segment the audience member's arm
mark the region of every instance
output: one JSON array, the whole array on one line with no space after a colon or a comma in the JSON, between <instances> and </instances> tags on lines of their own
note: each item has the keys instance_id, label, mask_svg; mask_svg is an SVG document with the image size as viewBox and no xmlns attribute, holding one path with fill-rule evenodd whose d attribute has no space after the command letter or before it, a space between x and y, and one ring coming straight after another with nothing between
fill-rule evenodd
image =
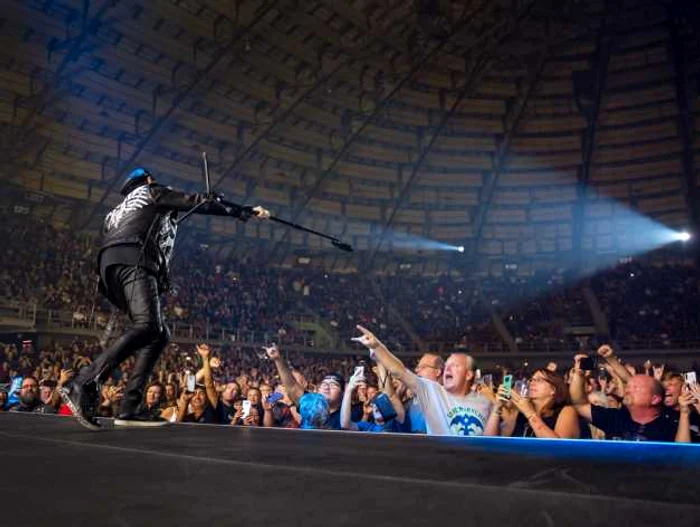
<instances>
[{"instance_id":1,"label":"audience member's arm","mask_svg":"<svg viewBox=\"0 0 700 527\"><path fill-rule=\"evenodd\" d=\"M570 388L570 396L574 407L579 415L588 421L592 421L591 405L588 401L585 389L585 377L584 373L580 368L580 361L584 356L578 354L575 358L575 365L572 371L572 374Z\"/></svg>"},{"instance_id":2,"label":"audience member's arm","mask_svg":"<svg viewBox=\"0 0 700 527\"><path fill-rule=\"evenodd\" d=\"M379 390L387 394L397 415L395 419L400 423L403 424L405 420L406 414L405 408L401 400L397 395L393 385L393 381L389 373L381 363L377 363L377 374L379 385Z\"/></svg>"},{"instance_id":3,"label":"audience member's arm","mask_svg":"<svg viewBox=\"0 0 700 527\"><path fill-rule=\"evenodd\" d=\"M186 416L190 400L191 400L195 393L183 390L182 394L178 402L178 408L176 420L178 422L182 422Z\"/></svg>"},{"instance_id":4,"label":"audience member's arm","mask_svg":"<svg viewBox=\"0 0 700 527\"><path fill-rule=\"evenodd\" d=\"M207 397L212 408L217 408L219 397L215 385L213 381L210 363L210 348L205 344L197 345L197 352L202 359L203 368L202 368L203 376Z\"/></svg>"},{"instance_id":5,"label":"audience member's arm","mask_svg":"<svg viewBox=\"0 0 700 527\"><path fill-rule=\"evenodd\" d=\"M677 432L675 440L676 442L691 443L690 422L691 405L695 402L693 394L689 392L683 392L679 398L680 414Z\"/></svg>"},{"instance_id":6,"label":"audience member's arm","mask_svg":"<svg viewBox=\"0 0 700 527\"><path fill-rule=\"evenodd\" d=\"M274 417L272 407L269 403L265 402L263 404L264 413L263 420L263 427L275 427L274 421Z\"/></svg>"},{"instance_id":7,"label":"audience member's arm","mask_svg":"<svg viewBox=\"0 0 700 527\"><path fill-rule=\"evenodd\" d=\"M404 366L402 362L388 350L384 344L376 338L376 336L364 327L357 325L357 329L362 332L362 336L352 339L362 344L370 350L370 354L377 363L382 364L391 375L399 379L411 390L416 394L418 385L418 379L417 375Z\"/></svg>"},{"instance_id":8,"label":"audience member's arm","mask_svg":"<svg viewBox=\"0 0 700 527\"><path fill-rule=\"evenodd\" d=\"M631 377L630 374L615 354L611 346L607 345L601 345L597 352L599 356L605 360L612 370L622 381L624 383L628 382Z\"/></svg>"},{"instance_id":9,"label":"audience member's arm","mask_svg":"<svg viewBox=\"0 0 700 527\"><path fill-rule=\"evenodd\" d=\"M490 414L485 427L484 436L497 436L501 435L501 421L503 410L504 402L500 397L496 397Z\"/></svg>"},{"instance_id":10,"label":"audience member's arm","mask_svg":"<svg viewBox=\"0 0 700 527\"><path fill-rule=\"evenodd\" d=\"M302 419L295 405L294 407L290 407L291 414L293 418L297 425L301 425Z\"/></svg>"},{"instance_id":11,"label":"audience member's arm","mask_svg":"<svg viewBox=\"0 0 700 527\"><path fill-rule=\"evenodd\" d=\"M55 407L57 410L61 404L61 397L58 389L63 387L70 381L73 376L73 370L69 369L62 369L58 380L56 388L53 390L50 405Z\"/></svg>"},{"instance_id":12,"label":"audience member's arm","mask_svg":"<svg viewBox=\"0 0 700 527\"><path fill-rule=\"evenodd\" d=\"M700 384L696 383L689 385L689 389L692 394L694 398L693 406L694 406L697 413L700 414Z\"/></svg>"},{"instance_id":13,"label":"audience member's arm","mask_svg":"<svg viewBox=\"0 0 700 527\"><path fill-rule=\"evenodd\" d=\"M658 366L653 366L652 371L653 369L653 376L658 382L662 382L663 380L665 369L665 364L662 364Z\"/></svg>"},{"instance_id":14,"label":"audience member's arm","mask_svg":"<svg viewBox=\"0 0 700 527\"><path fill-rule=\"evenodd\" d=\"M346 386L341 405L341 428L345 430L352 430L357 431L358 429L357 425L351 421L351 416L352 394L356 386L355 378L352 376Z\"/></svg>"},{"instance_id":15,"label":"audience member's arm","mask_svg":"<svg viewBox=\"0 0 700 527\"><path fill-rule=\"evenodd\" d=\"M488 390L493 396L493 406L485 427L484 436L499 436L510 437L514 430L517 416L517 412L510 403L511 411L506 409L508 401L505 397L505 390L502 384L498 389L496 395L489 387Z\"/></svg>"},{"instance_id":16,"label":"audience member's arm","mask_svg":"<svg viewBox=\"0 0 700 527\"><path fill-rule=\"evenodd\" d=\"M272 346L264 348L270 360L273 360L281 380L290 399L298 404L301 398L304 394L304 390L294 377L288 364L281 354L277 346L273 344Z\"/></svg>"}]
</instances>

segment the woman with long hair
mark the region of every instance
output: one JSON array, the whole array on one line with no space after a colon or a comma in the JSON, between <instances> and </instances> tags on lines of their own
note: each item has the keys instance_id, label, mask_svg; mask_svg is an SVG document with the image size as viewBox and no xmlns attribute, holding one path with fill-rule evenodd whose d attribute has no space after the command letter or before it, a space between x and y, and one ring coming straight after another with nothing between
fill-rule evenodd
<instances>
[{"instance_id":1,"label":"woman with long hair","mask_svg":"<svg viewBox=\"0 0 700 527\"><path fill-rule=\"evenodd\" d=\"M485 435L496 435L512 437L562 438L573 439L580 437L579 417L575 409L569 403L569 391L563 379L546 369L539 369L534 372L529 382L529 391L527 396L523 396L513 389L509 399L503 386L499 387L497 400L487 423Z\"/></svg>"}]
</instances>

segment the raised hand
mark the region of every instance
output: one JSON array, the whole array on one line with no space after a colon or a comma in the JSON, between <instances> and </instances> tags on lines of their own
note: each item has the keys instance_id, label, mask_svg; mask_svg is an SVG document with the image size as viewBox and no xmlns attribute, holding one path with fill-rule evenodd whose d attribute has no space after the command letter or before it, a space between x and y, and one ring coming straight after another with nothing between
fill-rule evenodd
<instances>
[{"instance_id":1,"label":"raised hand","mask_svg":"<svg viewBox=\"0 0 700 527\"><path fill-rule=\"evenodd\" d=\"M496 395L496 399L494 403L498 409L506 405L511 404L509 395L508 397L505 387L502 385L500 385L497 390ZM511 389L511 395L513 393Z\"/></svg>"},{"instance_id":2,"label":"raised hand","mask_svg":"<svg viewBox=\"0 0 700 527\"><path fill-rule=\"evenodd\" d=\"M263 348L269 359L275 361L273 360L278 360L281 356L280 351L276 344L272 344L271 346L267 347L268 346L263 346Z\"/></svg>"},{"instance_id":3,"label":"raised hand","mask_svg":"<svg viewBox=\"0 0 700 527\"><path fill-rule=\"evenodd\" d=\"M242 408L239 406L236 411L231 421L231 425L235 426L238 422L242 416L243 412Z\"/></svg>"},{"instance_id":4,"label":"raised hand","mask_svg":"<svg viewBox=\"0 0 700 527\"><path fill-rule=\"evenodd\" d=\"M197 353L201 356L203 360L205 360L209 358L211 352L209 346L206 344L200 344L196 346Z\"/></svg>"},{"instance_id":5,"label":"raised hand","mask_svg":"<svg viewBox=\"0 0 700 527\"><path fill-rule=\"evenodd\" d=\"M358 342L366 347L371 350L376 348L380 346L380 342L373 333L368 330L360 325L355 326L363 335L359 337L353 337L351 340Z\"/></svg>"},{"instance_id":6,"label":"raised hand","mask_svg":"<svg viewBox=\"0 0 700 527\"><path fill-rule=\"evenodd\" d=\"M264 397L261 402L262 407L265 412L270 411L272 410L272 406L269 402L269 395L268 397Z\"/></svg>"},{"instance_id":7,"label":"raised hand","mask_svg":"<svg viewBox=\"0 0 700 527\"><path fill-rule=\"evenodd\" d=\"M697 412L700 413L700 384L696 383L691 384L687 384L683 391L687 390L693 397L693 404Z\"/></svg>"},{"instance_id":8,"label":"raised hand","mask_svg":"<svg viewBox=\"0 0 700 527\"><path fill-rule=\"evenodd\" d=\"M496 394L491 387L483 383L481 383L476 386L476 391L480 394L486 397L490 400L495 403L497 398Z\"/></svg>"},{"instance_id":9,"label":"raised hand","mask_svg":"<svg viewBox=\"0 0 700 527\"><path fill-rule=\"evenodd\" d=\"M581 367L580 364L581 360L586 358L589 356L585 354L576 354L574 357L574 371L581 371Z\"/></svg>"},{"instance_id":10,"label":"raised hand","mask_svg":"<svg viewBox=\"0 0 700 527\"><path fill-rule=\"evenodd\" d=\"M684 388L683 392L679 397L678 401L681 413L686 413L690 412L690 407L698 403L698 402L694 394L688 389Z\"/></svg>"},{"instance_id":11,"label":"raised hand","mask_svg":"<svg viewBox=\"0 0 700 527\"><path fill-rule=\"evenodd\" d=\"M73 370L71 369L62 369L59 376L58 385L60 387L64 386L65 384L71 380L74 374Z\"/></svg>"},{"instance_id":12,"label":"raised hand","mask_svg":"<svg viewBox=\"0 0 700 527\"><path fill-rule=\"evenodd\" d=\"M662 381L665 370L665 364L662 364L658 366L653 366L653 375L656 380L660 382Z\"/></svg>"},{"instance_id":13,"label":"raised hand","mask_svg":"<svg viewBox=\"0 0 700 527\"><path fill-rule=\"evenodd\" d=\"M217 357L212 357L209 362L211 368L214 369L218 369L221 365L221 359Z\"/></svg>"},{"instance_id":14,"label":"raised hand","mask_svg":"<svg viewBox=\"0 0 700 527\"><path fill-rule=\"evenodd\" d=\"M251 407L249 415L244 419L244 425L249 426L253 426L257 425L259 415L257 409Z\"/></svg>"},{"instance_id":15,"label":"raised hand","mask_svg":"<svg viewBox=\"0 0 700 527\"><path fill-rule=\"evenodd\" d=\"M529 399L520 395L515 390L511 390L511 400L517 409L527 417L536 412L535 408Z\"/></svg>"},{"instance_id":16,"label":"raised hand","mask_svg":"<svg viewBox=\"0 0 700 527\"><path fill-rule=\"evenodd\" d=\"M601 346L600 346L597 351L598 356L607 360L608 359L614 356L614 352L611 346L610 346L606 344Z\"/></svg>"}]
</instances>

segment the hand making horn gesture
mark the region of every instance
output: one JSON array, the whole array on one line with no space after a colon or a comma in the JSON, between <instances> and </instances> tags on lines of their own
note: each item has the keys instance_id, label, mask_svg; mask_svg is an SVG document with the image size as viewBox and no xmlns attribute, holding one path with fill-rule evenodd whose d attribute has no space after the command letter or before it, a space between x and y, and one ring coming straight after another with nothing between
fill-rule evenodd
<instances>
[{"instance_id":1,"label":"hand making horn gesture","mask_svg":"<svg viewBox=\"0 0 700 527\"><path fill-rule=\"evenodd\" d=\"M267 356L270 360L278 360L281 356L279 349L276 344L272 344L271 346L263 346L263 350L264 349Z\"/></svg>"}]
</instances>

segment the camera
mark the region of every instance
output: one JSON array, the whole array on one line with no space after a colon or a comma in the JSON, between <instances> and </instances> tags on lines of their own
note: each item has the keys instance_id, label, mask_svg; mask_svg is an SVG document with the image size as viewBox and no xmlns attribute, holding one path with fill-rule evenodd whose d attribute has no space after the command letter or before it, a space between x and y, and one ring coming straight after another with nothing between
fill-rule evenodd
<instances>
[{"instance_id":1,"label":"camera","mask_svg":"<svg viewBox=\"0 0 700 527\"><path fill-rule=\"evenodd\" d=\"M597 357L585 357L580 360L580 366L581 370L587 371L591 371L596 370L598 365L598 361Z\"/></svg>"}]
</instances>

